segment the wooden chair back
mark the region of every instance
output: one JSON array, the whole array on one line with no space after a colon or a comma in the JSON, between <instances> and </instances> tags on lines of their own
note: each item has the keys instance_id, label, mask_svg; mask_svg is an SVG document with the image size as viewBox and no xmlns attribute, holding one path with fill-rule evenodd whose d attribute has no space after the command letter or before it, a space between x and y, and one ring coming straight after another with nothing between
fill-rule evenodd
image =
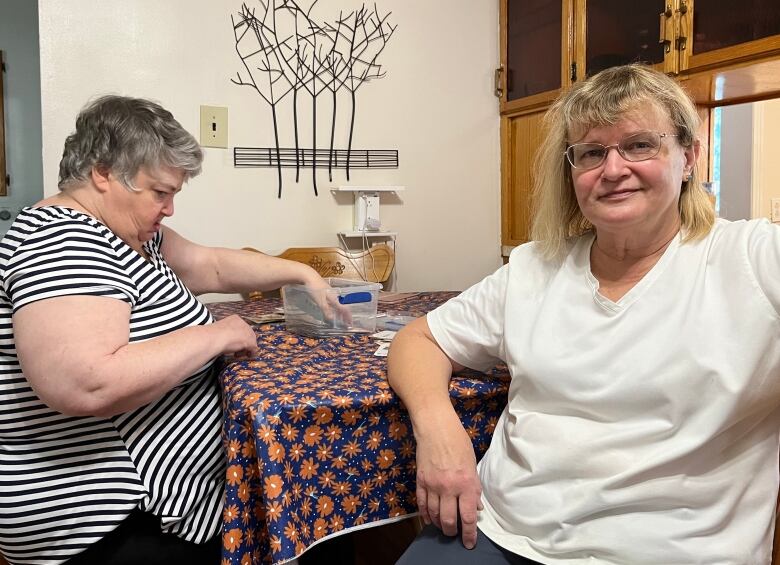
<instances>
[{"instance_id":1,"label":"wooden chair back","mask_svg":"<svg viewBox=\"0 0 780 565\"><path fill-rule=\"evenodd\" d=\"M377 244L365 250L359 251L347 251L338 247L308 247L290 248L276 256L286 259L306 264L310 266L322 276L381 283L385 283L390 277L395 263L394 251L388 244ZM255 291L242 295L246 300L260 299L264 294L259 291ZM250 246L243 249L255 252L260 252Z\"/></svg>"}]
</instances>

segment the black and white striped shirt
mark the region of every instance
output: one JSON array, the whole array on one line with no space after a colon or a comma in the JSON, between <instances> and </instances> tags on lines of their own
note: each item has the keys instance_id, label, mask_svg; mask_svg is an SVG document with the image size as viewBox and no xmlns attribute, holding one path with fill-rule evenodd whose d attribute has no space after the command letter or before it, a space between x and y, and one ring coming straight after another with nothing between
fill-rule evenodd
<instances>
[{"instance_id":1,"label":"black and white striped shirt","mask_svg":"<svg viewBox=\"0 0 780 565\"><path fill-rule=\"evenodd\" d=\"M15 347L11 314L33 301L68 295L105 296L126 302L131 306L129 342L143 341L185 327L213 323L211 315L169 268L160 252L161 234L145 244L148 262L96 219L66 207L24 208L0 243L0 550L12 564L59 564L88 547L116 527L136 507L161 517L163 530L199 544L217 534L221 518L225 463L220 437L221 407L218 383L212 374L212 361L154 403L111 418L70 417L50 409L35 395L20 368Z\"/></svg>"}]
</instances>

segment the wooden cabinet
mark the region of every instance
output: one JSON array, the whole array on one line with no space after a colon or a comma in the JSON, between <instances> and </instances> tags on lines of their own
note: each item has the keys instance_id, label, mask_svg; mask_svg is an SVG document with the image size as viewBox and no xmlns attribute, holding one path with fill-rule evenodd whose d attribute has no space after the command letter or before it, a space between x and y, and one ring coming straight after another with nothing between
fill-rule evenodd
<instances>
[{"instance_id":1,"label":"wooden cabinet","mask_svg":"<svg viewBox=\"0 0 780 565\"><path fill-rule=\"evenodd\" d=\"M571 84L570 71L574 55L573 0L500 0L500 28L501 56L500 66L496 73L496 94L500 97L502 113L521 111L536 107L545 107L557 97L561 90Z\"/></svg>"},{"instance_id":2,"label":"wooden cabinet","mask_svg":"<svg viewBox=\"0 0 780 565\"><path fill-rule=\"evenodd\" d=\"M502 69L503 89L502 102L516 108L523 108L548 103L555 98L563 87L570 84L566 71L572 51L571 38L571 0L501 0L502 40Z\"/></svg>"},{"instance_id":3,"label":"wooden cabinet","mask_svg":"<svg viewBox=\"0 0 780 565\"><path fill-rule=\"evenodd\" d=\"M506 255L508 249L528 240L533 165L536 149L543 142L541 124L544 113L554 99L574 82L609 67L635 61L645 62L680 79L698 103L706 126L710 107L728 104L780 97L780 0L742 0L738 5L732 0L644 0L638 3L619 0L500 0L501 65L496 74L496 94L500 97L502 160L502 254ZM707 140L709 130L705 129L703 138Z\"/></svg>"},{"instance_id":4,"label":"wooden cabinet","mask_svg":"<svg viewBox=\"0 0 780 565\"><path fill-rule=\"evenodd\" d=\"M680 5L676 8L680 18L678 42L682 43L680 53L679 71L692 71L719 65L727 65L744 60L754 59L769 54L780 52L780 3L776 0L742 0L738 2L722 0L675 0Z\"/></svg>"},{"instance_id":5,"label":"wooden cabinet","mask_svg":"<svg viewBox=\"0 0 780 565\"><path fill-rule=\"evenodd\" d=\"M660 12L664 11L664 0L628 2L620 0L577 0L575 4L575 13L584 16L576 19L576 63L579 78L592 75L606 68L640 60L651 64L663 70L670 70L672 50L669 44L664 43L660 34L658 22Z\"/></svg>"}]
</instances>

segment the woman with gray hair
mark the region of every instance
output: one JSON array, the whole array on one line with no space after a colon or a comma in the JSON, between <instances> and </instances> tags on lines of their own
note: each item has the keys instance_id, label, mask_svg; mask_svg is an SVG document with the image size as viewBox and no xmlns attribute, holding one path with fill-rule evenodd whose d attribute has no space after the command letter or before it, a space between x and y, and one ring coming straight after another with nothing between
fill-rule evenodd
<instances>
[{"instance_id":1,"label":"woman with gray hair","mask_svg":"<svg viewBox=\"0 0 780 565\"><path fill-rule=\"evenodd\" d=\"M417 503L427 526L398 563L403 564L510 563L667 565L770 563L777 491L780 424L780 229L765 220L731 222L715 218L709 199L696 178L699 121L693 102L672 78L639 64L607 69L565 91L546 114L546 135L537 160L533 241L514 249L506 266L396 335L388 358L390 383L408 408L417 441ZM491 445L477 466L471 442L449 401L448 384L451 373L465 367L482 370L505 361L512 377L506 408L496 425Z\"/></svg>"},{"instance_id":2,"label":"woman with gray hair","mask_svg":"<svg viewBox=\"0 0 780 565\"><path fill-rule=\"evenodd\" d=\"M309 266L260 254L196 245L162 223L174 212L173 201L185 182L201 172L202 152L194 138L164 108L147 100L105 95L86 106L78 117L75 132L67 138L60 167L59 193L21 212L0 244L0 550L13 564L219 563L225 461L220 436L222 414L219 386L212 369L219 354L252 355L257 347L253 329L236 315L215 322L195 296L207 292L239 292L297 283L326 289L327 283Z\"/></svg>"}]
</instances>

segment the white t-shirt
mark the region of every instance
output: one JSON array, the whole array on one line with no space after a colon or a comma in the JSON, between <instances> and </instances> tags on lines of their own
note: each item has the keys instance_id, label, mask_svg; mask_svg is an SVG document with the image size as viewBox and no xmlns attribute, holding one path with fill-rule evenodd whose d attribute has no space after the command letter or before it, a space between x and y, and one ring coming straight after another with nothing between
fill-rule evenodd
<instances>
[{"instance_id":1,"label":"white t-shirt","mask_svg":"<svg viewBox=\"0 0 780 565\"><path fill-rule=\"evenodd\" d=\"M778 483L780 371L780 229L764 221L718 222L705 239L684 244L676 237L650 272L616 303L601 296L590 268L591 234L575 240L563 262L543 261L533 242L514 249L506 266L427 316L438 345L457 363L484 370L502 359L512 374L509 402L498 423L489 449L479 465L484 507L477 525L488 537L506 549L542 563L660 565L769 563Z\"/></svg>"}]
</instances>

